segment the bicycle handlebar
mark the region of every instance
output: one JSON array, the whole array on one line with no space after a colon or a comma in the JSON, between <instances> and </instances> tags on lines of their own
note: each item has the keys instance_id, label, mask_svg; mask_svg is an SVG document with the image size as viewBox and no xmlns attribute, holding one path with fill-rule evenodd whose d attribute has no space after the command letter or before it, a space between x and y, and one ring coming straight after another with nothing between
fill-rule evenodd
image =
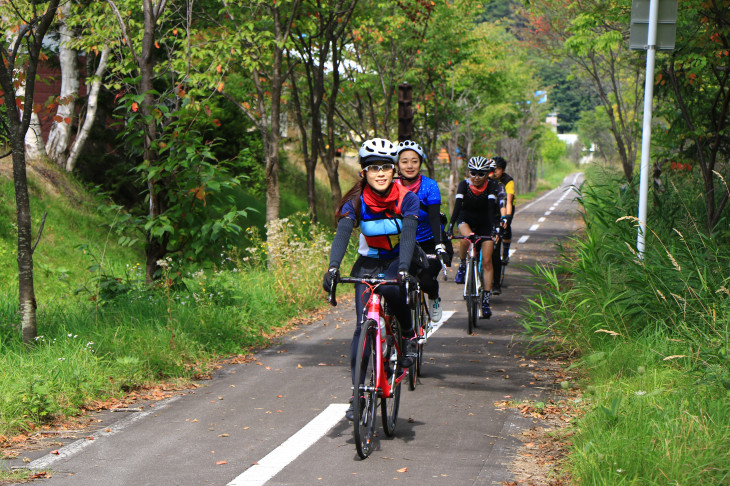
<instances>
[{"instance_id":1,"label":"bicycle handlebar","mask_svg":"<svg viewBox=\"0 0 730 486\"><path fill-rule=\"evenodd\" d=\"M397 279L388 279L373 277L339 277L333 281L331 290L328 295L328 302L333 307L337 305L336 294L336 288L338 283L366 284L370 286L391 285L399 285L402 283ZM409 275L405 282L407 301L409 300L409 284L412 280L415 281L415 278Z\"/></svg>"},{"instance_id":2,"label":"bicycle handlebar","mask_svg":"<svg viewBox=\"0 0 730 486\"><path fill-rule=\"evenodd\" d=\"M476 243L478 241L482 239L492 239L492 236L480 235L470 234L472 235L464 236L457 236L455 235L450 238L453 239L463 239L471 241L472 243Z\"/></svg>"}]
</instances>

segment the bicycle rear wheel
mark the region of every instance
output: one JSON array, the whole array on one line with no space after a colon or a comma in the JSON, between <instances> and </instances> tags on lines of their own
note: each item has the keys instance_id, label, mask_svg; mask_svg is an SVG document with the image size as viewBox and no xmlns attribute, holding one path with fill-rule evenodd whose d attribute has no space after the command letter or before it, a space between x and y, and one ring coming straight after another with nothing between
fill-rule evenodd
<instances>
[{"instance_id":1,"label":"bicycle rear wheel","mask_svg":"<svg viewBox=\"0 0 730 486\"><path fill-rule=\"evenodd\" d=\"M411 301L411 315L414 332L416 333L416 338L415 342L416 350L416 358L420 352L421 346L420 338L422 337L422 324L423 318L421 305L422 295L418 292L414 292ZM408 380L409 390L415 390L417 383L418 364L416 359L415 359L409 370ZM406 352L408 350L403 350L402 352Z\"/></svg>"},{"instance_id":2,"label":"bicycle rear wheel","mask_svg":"<svg viewBox=\"0 0 730 486\"><path fill-rule=\"evenodd\" d=\"M358 455L363 459L367 458L372 451L377 411L376 374L375 370L376 358L375 340L376 336L374 328L376 322L371 319L363 323L359 341L355 367L355 376L358 382L355 388L353 405L354 413L354 438Z\"/></svg>"},{"instance_id":3,"label":"bicycle rear wheel","mask_svg":"<svg viewBox=\"0 0 730 486\"><path fill-rule=\"evenodd\" d=\"M400 326L394 316L391 321L393 334L386 339L386 351L383 366L385 367L391 389L391 396L387 397L381 396L381 413L382 423L386 436L393 437L398 415L401 389L400 382L396 384L396 380L402 371L399 366L401 354L398 347L402 342L401 337Z\"/></svg>"},{"instance_id":4,"label":"bicycle rear wheel","mask_svg":"<svg viewBox=\"0 0 730 486\"><path fill-rule=\"evenodd\" d=\"M423 298L419 301L419 305L421 318L419 329L419 337L417 351L416 369L418 378L422 373L423 356L424 352L425 338L426 340L429 326L430 317L427 310L427 302Z\"/></svg>"}]
</instances>

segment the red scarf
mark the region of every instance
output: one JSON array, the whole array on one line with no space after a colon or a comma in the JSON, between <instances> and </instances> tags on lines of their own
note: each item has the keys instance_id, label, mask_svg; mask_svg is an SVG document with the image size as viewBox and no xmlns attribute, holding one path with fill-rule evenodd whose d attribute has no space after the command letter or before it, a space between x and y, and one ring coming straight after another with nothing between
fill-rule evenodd
<instances>
[{"instance_id":1,"label":"red scarf","mask_svg":"<svg viewBox=\"0 0 730 486\"><path fill-rule=\"evenodd\" d=\"M485 181L482 187L476 187L469 179L468 184L469 182L469 187L472 193L476 196L478 196L482 194L486 189L488 185L488 180L485 180Z\"/></svg>"},{"instance_id":2,"label":"red scarf","mask_svg":"<svg viewBox=\"0 0 730 486\"><path fill-rule=\"evenodd\" d=\"M396 212L398 202L401 190L405 190L400 186L392 183L386 195L381 195L376 192L368 185L365 186L362 193L364 203L371 211L380 212L388 211L392 213Z\"/></svg>"},{"instance_id":3,"label":"red scarf","mask_svg":"<svg viewBox=\"0 0 730 486\"><path fill-rule=\"evenodd\" d=\"M410 184L411 185L406 186L403 179L396 179L396 182L404 187L410 191L417 194L420 188L421 182L421 175L419 174L415 180L416 181Z\"/></svg>"}]
</instances>

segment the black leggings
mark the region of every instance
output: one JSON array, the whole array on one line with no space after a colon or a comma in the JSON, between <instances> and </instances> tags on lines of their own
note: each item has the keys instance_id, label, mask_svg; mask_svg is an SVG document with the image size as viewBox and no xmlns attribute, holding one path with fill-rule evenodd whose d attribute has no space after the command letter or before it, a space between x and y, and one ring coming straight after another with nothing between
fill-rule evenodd
<instances>
[{"instance_id":1,"label":"black leggings","mask_svg":"<svg viewBox=\"0 0 730 486\"><path fill-rule=\"evenodd\" d=\"M427 294L430 299L434 300L439 297L439 289L438 276L441 269L441 264L436 255L435 242L433 239L417 243L425 252L429 256L428 261L428 268L425 269L418 275L420 284L423 291Z\"/></svg>"}]
</instances>

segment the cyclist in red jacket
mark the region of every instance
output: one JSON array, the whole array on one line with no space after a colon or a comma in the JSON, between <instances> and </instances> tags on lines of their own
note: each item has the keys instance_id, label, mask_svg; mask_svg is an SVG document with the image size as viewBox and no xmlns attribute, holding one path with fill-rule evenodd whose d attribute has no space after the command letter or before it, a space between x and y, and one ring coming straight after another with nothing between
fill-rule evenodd
<instances>
[{"instance_id":1,"label":"cyclist in red jacket","mask_svg":"<svg viewBox=\"0 0 730 486\"><path fill-rule=\"evenodd\" d=\"M416 246L416 231L418 223L419 205L418 196L401 185L394 183L397 159L397 148L388 140L376 138L364 142L359 150L362 179L355 184L343 198L336 213L337 231L331 247L329 268L324 277L323 287L328 293L339 274L339 267L345 254L351 233L356 226L360 226L358 257L350 273L355 277L382 275L386 279L398 279L403 282L407 278ZM410 342L414 337L412 322L404 288L400 286L385 286L379 291L400 324L403 338L403 349L408 351ZM357 383L354 374L357 347L364 315L364 302L368 301L367 286L358 283L355 287L356 325L350 351L353 384ZM404 357L400 367L407 368L413 364L412 356L409 352ZM353 406L351 398L350 407L345 414L348 419L353 420Z\"/></svg>"}]
</instances>

